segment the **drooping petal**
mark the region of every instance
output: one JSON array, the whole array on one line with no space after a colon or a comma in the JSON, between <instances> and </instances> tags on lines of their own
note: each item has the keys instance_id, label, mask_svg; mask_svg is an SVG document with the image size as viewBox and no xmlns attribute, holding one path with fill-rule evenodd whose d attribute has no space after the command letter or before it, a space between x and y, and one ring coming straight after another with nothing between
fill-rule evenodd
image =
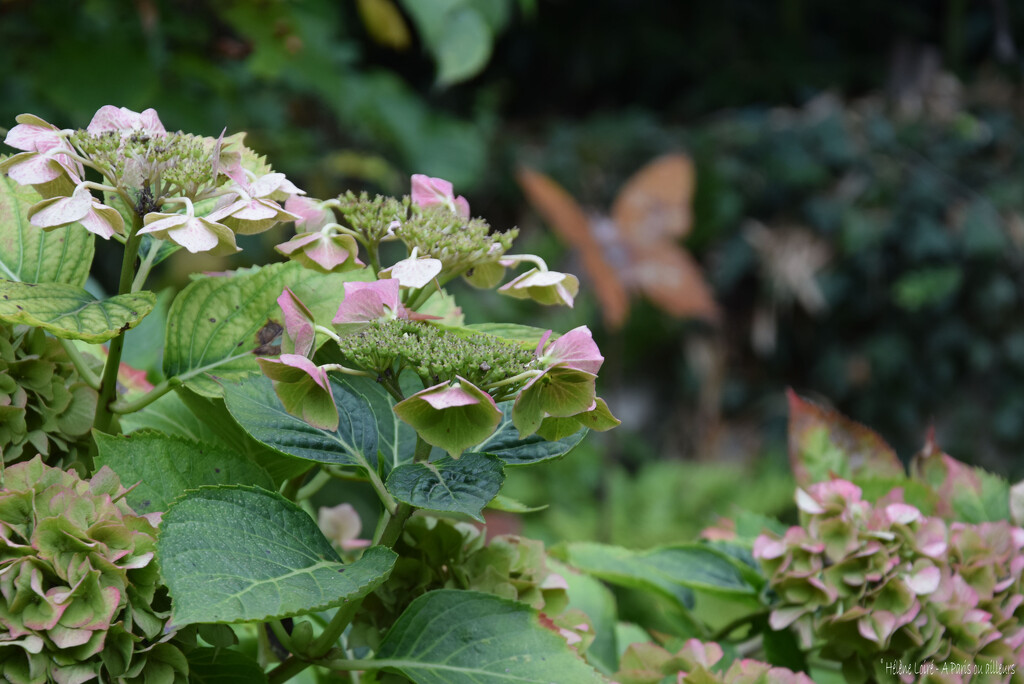
<instances>
[{"instance_id":1,"label":"drooping petal","mask_svg":"<svg viewBox=\"0 0 1024 684\"><path fill-rule=\"evenodd\" d=\"M169 214L153 212L144 217L144 228L139 230L139 234L152 234L156 237L169 240L185 248L191 253L208 252L218 256L232 254L239 251L232 231L225 226L203 217L190 216L186 214Z\"/></svg>"},{"instance_id":2,"label":"drooping petal","mask_svg":"<svg viewBox=\"0 0 1024 684\"><path fill-rule=\"evenodd\" d=\"M87 215L92 208L93 196L87 187L79 185L70 197L61 197L44 200L32 206L28 211L29 222L33 225L44 228L55 228L79 221Z\"/></svg>"},{"instance_id":3,"label":"drooping petal","mask_svg":"<svg viewBox=\"0 0 1024 684\"><path fill-rule=\"evenodd\" d=\"M264 358L256 359L265 375L271 379L275 392L288 412L300 418L314 427L331 431L337 430L339 417L326 371L304 356L292 354L282 354L277 360Z\"/></svg>"},{"instance_id":4,"label":"drooping petal","mask_svg":"<svg viewBox=\"0 0 1024 684\"><path fill-rule=\"evenodd\" d=\"M394 405L394 412L403 421L412 426L423 439L430 444L444 449L454 458L458 458L465 449L483 441L493 433L501 419L502 413L490 395L457 375L455 383L444 382L421 391Z\"/></svg>"},{"instance_id":5,"label":"drooping petal","mask_svg":"<svg viewBox=\"0 0 1024 684\"><path fill-rule=\"evenodd\" d=\"M44 153L58 146L65 146L66 142L62 136L58 128L33 115L22 114L17 117L19 124L10 129L4 140L5 144L23 151L32 151Z\"/></svg>"},{"instance_id":6,"label":"drooping petal","mask_svg":"<svg viewBox=\"0 0 1024 684\"><path fill-rule=\"evenodd\" d=\"M284 331L281 348L284 353L301 355L309 358L315 346L315 323L313 315L308 309L289 288L285 288L281 295L276 300L283 313L284 321Z\"/></svg>"},{"instance_id":7,"label":"drooping petal","mask_svg":"<svg viewBox=\"0 0 1024 684\"><path fill-rule=\"evenodd\" d=\"M595 391L596 375L565 366L554 366L527 383L516 399L513 409L512 420L521 437L535 433L541 426L546 417L564 418L587 412L595 408L596 395Z\"/></svg>"},{"instance_id":8,"label":"drooping petal","mask_svg":"<svg viewBox=\"0 0 1024 684\"><path fill-rule=\"evenodd\" d=\"M240 199L220 209L216 210L207 216L209 220L222 223L239 234L246 235L256 234L268 230L278 223L284 221L294 221L299 217L285 210L274 201L265 199Z\"/></svg>"},{"instance_id":9,"label":"drooping petal","mask_svg":"<svg viewBox=\"0 0 1024 684\"><path fill-rule=\"evenodd\" d=\"M24 152L12 156L0 163L0 172L5 173L16 182L21 185L29 185L38 186L50 182L67 175L67 169L54 159L34 152Z\"/></svg>"},{"instance_id":10,"label":"drooping petal","mask_svg":"<svg viewBox=\"0 0 1024 684\"><path fill-rule=\"evenodd\" d=\"M542 271L535 268L522 274L500 288L497 292L521 299L531 299L541 304L550 305L560 304L572 307L574 300L579 288L579 281L574 275L550 271Z\"/></svg>"}]
</instances>

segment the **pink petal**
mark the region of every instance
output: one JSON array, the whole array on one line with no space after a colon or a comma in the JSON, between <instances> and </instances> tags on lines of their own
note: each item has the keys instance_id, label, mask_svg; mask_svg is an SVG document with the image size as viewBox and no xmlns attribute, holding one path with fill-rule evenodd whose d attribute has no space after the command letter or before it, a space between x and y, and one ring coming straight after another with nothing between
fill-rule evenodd
<instances>
[{"instance_id":1,"label":"pink petal","mask_svg":"<svg viewBox=\"0 0 1024 684\"><path fill-rule=\"evenodd\" d=\"M423 207L439 204L447 204L454 201L453 188L452 183L443 179L429 177L423 174L414 174L411 178L411 195L413 203Z\"/></svg>"},{"instance_id":2,"label":"pink petal","mask_svg":"<svg viewBox=\"0 0 1024 684\"><path fill-rule=\"evenodd\" d=\"M271 207L268 200L255 199L245 203L231 214L232 217L239 220L258 221L272 219L277 216L281 208L275 204Z\"/></svg>"},{"instance_id":3,"label":"pink petal","mask_svg":"<svg viewBox=\"0 0 1024 684\"><path fill-rule=\"evenodd\" d=\"M470 219L470 207L468 201L463 196L459 196L454 201L456 213L465 219Z\"/></svg>"},{"instance_id":4,"label":"pink petal","mask_svg":"<svg viewBox=\"0 0 1024 684\"><path fill-rule=\"evenodd\" d=\"M567 333L554 342L541 357L543 361L553 364L563 364L590 373L597 374L604 360L599 349L593 340L592 334L587 326L581 326Z\"/></svg>"},{"instance_id":5,"label":"pink petal","mask_svg":"<svg viewBox=\"0 0 1024 684\"><path fill-rule=\"evenodd\" d=\"M88 188L79 186L70 197L65 197L54 200L46 200L47 206L30 214L30 224L41 227L56 227L79 221L87 215L92 208L93 198Z\"/></svg>"},{"instance_id":6,"label":"pink petal","mask_svg":"<svg viewBox=\"0 0 1024 684\"><path fill-rule=\"evenodd\" d=\"M797 488L795 498L798 509L809 514L821 514L825 512L825 508L823 507L809 494L801 488Z\"/></svg>"},{"instance_id":7,"label":"pink petal","mask_svg":"<svg viewBox=\"0 0 1024 684\"><path fill-rule=\"evenodd\" d=\"M913 506L906 504L897 503L888 505L885 509L886 515L891 523L900 524L908 524L920 520L922 516L919 510Z\"/></svg>"},{"instance_id":8,"label":"pink petal","mask_svg":"<svg viewBox=\"0 0 1024 684\"><path fill-rule=\"evenodd\" d=\"M299 196L294 196L287 198L284 209L300 218L296 222L296 228L301 228L305 231L318 231L329 223L334 222L334 214L330 208L322 207L319 201Z\"/></svg>"},{"instance_id":9,"label":"pink petal","mask_svg":"<svg viewBox=\"0 0 1024 684\"><path fill-rule=\"evenodd\" d=\"M443 265L440 260L427 257L419 257L403 259L381 273L388 273L390 278L396 279L402 287L419 288L426 286L442 271Z\"/></svg>"},{"instance_id":10,"label":"pink petal","mask_svg":"<svg viewBox=\"0 0 1024 684\"><path fill-rule=\"evenodd\" d=\"M25 153L23 160L15 160L22 155L14 156L15 163L9 167L7 175L21 185L36 185L46 183L54 180L66 173L66 169L54 159L39 154Z\"/></svg>"},{"instance_id":11,"label":"pink petal","mask_svg":"<svg viewBox=\"0 0 1024 684\"><path fill-rule=\"evenodd\" d=\"M45 126L30 124L19 124L10 129L4 141L8 145L17 149L27 151L45 152L64 143L57 128L49 125Z\"/></svg>"},{"instance_id":12,"label":"pink petal","mask_svg":"<svg viewBox=\"0 0 1024 684\"><path fill-rule=\"evenodd\" d=\"M479 399L459 385L450 385L446 382L427 389L417 395L435 409L440 410L455 407L473 405L480 403Z\"/></svg>"},{"instance_id":13,"label":"pink petal","mask_svg":"<svg viewBox=\"0 0 1024 684\"><path fill-rule=\"evenodd\" d=\"M123 107L119 108L112 105L105 105L97 111L87 128L87 132L93 135L110 131L126 131L139 130L148 134L158 136L166 135L166 130L160 121L155 110L147 109L141 114Z\"/></svg>"},{"instance_id":14,"label":"pink petal","mask_svg":"<svg viewBox=\"0 0 1024 684\"><path fill-rule=\"evenodd\" d=\"M320 386L329 393L331 392L329 381L326 371L314 364L311 360L304 356L293 354L281 354L278 360L282 364L302 370L306 373Z\"/></svg>"},{"instance_id":15,"label":"pink petal","mask_svg":"<svg viewBox=\"0 0 1024 684\"><path fill-rule=\"evenodd\" d=\"M99 213L95 211L91 211L78 222L89 231L99 236L104 239L108 239L116 232L112 224Z\"/></svg>"},{"instance_id":16,"label":"pink petal","mask_svg":"<svg viewBox=\"0 0 1024 684\"><path fill-rule=\"evenodd\" d=\"M941 573L938 567L932 566L919 571L906 579L907 585L915 594L920 595L932 594L938 587L941 579Z\"/></svg>"},{"instance_id":17,"label":"pink petal","mask_svg":"<svg viewBox=\"0 0 1024 684\"><path fill-rule=\"evenodd\" d=\"M401 289L398 281L393 279L388 279L371 282L344 282L344 298L332 322L341 324L348 323L357 323L374 321L386 315L390 312L397 314L400 308L399 294Z\"/></svg>"}]
</instances>

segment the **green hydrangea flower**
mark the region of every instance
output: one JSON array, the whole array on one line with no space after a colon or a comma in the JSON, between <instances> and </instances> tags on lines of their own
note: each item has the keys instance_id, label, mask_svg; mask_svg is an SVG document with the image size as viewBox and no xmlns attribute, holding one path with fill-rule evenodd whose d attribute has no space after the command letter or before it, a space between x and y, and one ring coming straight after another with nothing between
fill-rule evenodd
<instances>
[{"instance_id":1,"label":"green hydrangea flower","mask_svg":"<svg viewBox=\"0 0 1024 684\"><path fill-rule=\"evenodd\" d=\"M0 679L17 684L76 684L89 681L186 683L189 669L185 657L164 633L170 602L160 584L154 560L156 529L150 518L136 515L124 501L125 490L112 470L104 466L89 480L44 464L40 457L6 468L0 490Z\"/></svg>"}]
</instances>

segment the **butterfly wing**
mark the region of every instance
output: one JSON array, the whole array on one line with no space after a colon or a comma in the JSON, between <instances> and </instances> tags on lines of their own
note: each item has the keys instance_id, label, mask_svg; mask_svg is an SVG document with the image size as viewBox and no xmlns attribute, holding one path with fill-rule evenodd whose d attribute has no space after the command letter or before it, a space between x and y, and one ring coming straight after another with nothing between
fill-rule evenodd
<instances>
[{"instance_id":1,"label":"butterfly wing","mask_svg":"<svg viewBox=\"0 0 1024 684\"><path fill-rule=\"evenodd\" d=\"M695 169L690 158L682 154L669 154L654 160L642 168L629 179L617 197L612 208L612 216L622 239L629 249L632 259L628 280L639 289L657 306L670 315L681 317L697 317L716 321L719 310L696 262L676 241L688 234L692 224L692 205L695 188Z\"/></svg>"},{"instance_id":2,"label":"butterfly wing","mask_svg":"<svg viewBox=\"0 0 1024 684\"><path fill-rule=\"evenodd\" d=\"M591 222L577 202L563 188L550 178L529 168L521 167L517 173L517 179L529 202L555 231L563 241L580 252L584 267L591 281L602 310L605 323L610 329L619 329L625 321L629 308L628 296L618 273L608 262L598 241L593 234Z\"/></svg>"},{"instance_id":3,"label":"butterfly wing","mask_svg":"<svg viewBox=\"0 0 1024 684\"><path fill-rule=\"evenodd\" d=\"M692 222L692 204L695 187L695 171L692 161L684 154L669 154L654 160L642 168L629 179L618 195L612 207L612 218L618 226L623 240L628 244L640 246L668 239L680 239L689 232Z\"/></svg>"},{"instance_id":4,"label":"butterfly wing","mask_svg":"<svg viewBox=\"0 0 1024 684\"><path fill-rule=\"evenodd\" d=\"M671 242L666 242L651 249L643 250L634 255L634 263L630 274L632 283L639 289L658 307L670 315L681 318L700 318L713 322L719 319L720 311L696 261L682 248Z\"/></svg>"}]
</instances>

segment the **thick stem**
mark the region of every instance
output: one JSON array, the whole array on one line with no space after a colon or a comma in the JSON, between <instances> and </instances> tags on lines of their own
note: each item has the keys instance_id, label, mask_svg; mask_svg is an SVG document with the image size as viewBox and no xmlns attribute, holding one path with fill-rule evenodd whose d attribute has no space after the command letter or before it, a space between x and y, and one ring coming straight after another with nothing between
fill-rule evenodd
<instances>
[{"instance_id":1,"label":"thick stem","mask_svg":"<svg viewBox=\"0 0 1024 684\"><path fill-rule=\"evenodd\" d=\"M109 346L107 359L100 382L99 397L93 427L100 432L109 432L113 421L114 413L112 409L117 389L117 376L124 345L124 331L112 339ZM141 238L137 232L142 226L142 218L136 214L133 218L133 226L125 246L119 283L118 294L126 294L130 292L135 274L135 263Z\"/></svg>"}]
</instances>

